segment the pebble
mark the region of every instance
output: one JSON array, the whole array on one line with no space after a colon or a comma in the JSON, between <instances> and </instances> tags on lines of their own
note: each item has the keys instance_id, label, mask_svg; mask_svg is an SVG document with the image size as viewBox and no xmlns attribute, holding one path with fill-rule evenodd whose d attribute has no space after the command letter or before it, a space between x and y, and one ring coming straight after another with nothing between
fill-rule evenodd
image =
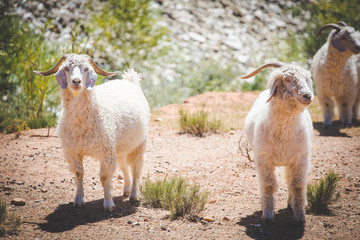
<instances>
[{"instance_id":1,"label":"pebble","mask_svg":"<svg viewBox=\"0 0 360 240\"><path fill-rule=\"evenodd\" d=\"M26 200L22 198L13 198L11 201L11 205L18 206L24 206L26 204Z\"/></svg>"}]
</instances>

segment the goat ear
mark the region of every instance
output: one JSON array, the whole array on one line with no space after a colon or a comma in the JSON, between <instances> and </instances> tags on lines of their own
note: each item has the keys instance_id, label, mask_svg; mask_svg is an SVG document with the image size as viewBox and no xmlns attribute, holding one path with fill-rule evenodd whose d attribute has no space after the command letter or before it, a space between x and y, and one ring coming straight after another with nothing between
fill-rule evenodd
<instances>
[{"instance_id":1,"label":"goat ear","mask_svg":"<svg viewBox=\"0 0 360 240\"><path fill-rule=\"evenodd\" d=\"M339 38L335 36L331 41L332 46L339 51L342 52L346 51L346 49Z\"/></svg>"},{"instance_id":2,"label":"goat ear","mask_svg":"<svg viewBox=\"0 0 360 240\"><path fill-rule=\"evenodd\" d=\"M97 75L93 69L91 68L89 68L86 78L86 88L92 87L90 88L94 87L97 80Z\"/></svg>"},{"instance_id":3,"label":"goat ear","mask_svg":"<svg viewBox=\"0 0 360 240\"><path fill-rule=\"evenodd\" d=\"M276 80L276 82L275 80L270 90L270 93L268 98L266 102L269 102L276 94L276 89L278 85L278 81L280 80Z\"/></svg>"},{"instance_id":4,"label":"goat ear","mask_svg":"<svg viewBox=\"0 0 360 240\"><path fill-rule=\"evenodd\" d=\"M64 68L60 68L58 72L55 75L57 81L59 85L60 85L62 89L66 89L68 84L67 81L67 77L64 70L62 69Z\"/></svg>"}]
</instances>

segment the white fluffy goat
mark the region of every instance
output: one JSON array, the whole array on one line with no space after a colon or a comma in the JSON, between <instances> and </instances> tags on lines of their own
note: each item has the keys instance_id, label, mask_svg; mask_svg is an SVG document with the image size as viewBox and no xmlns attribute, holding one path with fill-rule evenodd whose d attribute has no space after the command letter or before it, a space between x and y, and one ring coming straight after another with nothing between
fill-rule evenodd
<instances>
[{"instance_id":1,"label":"white fluffy goat","mask_svg":"<svg viewBox=\"0 0 360 240\"><path fill-rule=\"evenodd\" d=\"M337 23L339 24L328 24L324 26L318 31L318 35L324 30L329 28L334 29L329 35L327 42L318 50L313 59L311 70L314 80L319 101L323 111L324 121L324 125L331 125L334 117L334 104L333 99L335 99L339 112L341 122L346 125L351 125L352 119L356 120L358 107L356 100L358 76L356 64L356 54L360 53L360 41L357 39L355 29L342 22Z\"/></svg>"},{"instance_id":2,"label":"white fluffy goat","mask_svg":"<svg viewBox=\"0 0 360 240\"><path fill-rule=\"evenodd\" d=\"M269 67L273 67L277 68L270 76L268 83L268 90L263 91L256 100L246 118L245 123L245 129L247 138L254 151L254 159L258 175L263 216L265 221L272 221L274 216L274 208L275 202L274 193L277 188L277 183L274 171L277 166L285 166L286 170L286 182L288 186L288 205L293 208L295 221L302 223L305 221L305 206L306 202L305 197L307 178L310 165L311 152L313 128L310 115L306 107L313 101L313 95L312 82L310 72L305 70L295 63L270 63L264 65L250 74L242 78L248 78L254 76L265 68Z\"/></svg>"},{"instance_id":3,"label":"white fluffy goat","mask_svg":"<svg viewBox=\"0 0 360 240\"><path fill-rule=\"evenodd\" d=\"M80 206L84 204L83 178L84 174L83 161L84 156L90 156L100 160L100 178L104 191L104 207L106 211L112 211L115 207L111 192L111 182L117 161L122 171L124 178L124 195L130 195L130 200L138 200L139 180L143 163L143 157L147 140L149 120L149 105L141 89L140 82L141 76L131 69L125 72L121 80L113 80L95 87L98 73L104 76L115 76L118 72L109 73L99 68L88 55L69 54L62 57L58 63L50 70L42 72L34 72L40 75L45 76L54 74L61 88L62 103L63 111L58 123L58 132L64 152L65 158L68 162L71 171L75 173L75 179L77 186L77 190L73 206ZM128 174L131 167L131 176Z\"/></svg>"}]
</instances>

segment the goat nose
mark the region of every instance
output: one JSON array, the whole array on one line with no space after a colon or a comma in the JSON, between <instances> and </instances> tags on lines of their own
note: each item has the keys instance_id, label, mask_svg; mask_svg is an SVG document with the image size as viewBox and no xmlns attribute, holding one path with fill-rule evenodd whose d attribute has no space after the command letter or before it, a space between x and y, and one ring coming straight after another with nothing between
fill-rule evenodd
<instances>
[{"instance_id":1,"label":"goat nose","mask_svg":"<svg viewBox=\"0 0 360 240\"><path fill-rule=\"evenodd\" d=\"M311 100L312 96L312 95L308 93L304 93L306 94L303 94L303 98L309 100Z\"/></svg>"},{"instance_id":2,"label":"goat nose","mask_svg":"<svg viewBox=\"0 0 360 240\"><path fill-rule=\"evenodd\" d=\"M76 78L72 80L73 83L78 85L79 83L80 85L81 80L78 78Z\"/></svg>"}]
</instances>

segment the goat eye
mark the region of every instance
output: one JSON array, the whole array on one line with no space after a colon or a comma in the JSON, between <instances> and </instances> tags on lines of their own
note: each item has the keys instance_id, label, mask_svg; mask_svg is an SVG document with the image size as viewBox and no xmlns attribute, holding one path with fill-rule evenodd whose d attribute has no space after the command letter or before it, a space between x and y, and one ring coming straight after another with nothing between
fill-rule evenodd
<instances>
[{"instance_id":1,"label":"goat eye","mask_svg":"<svg viewBox=\"0 0 360 240\"><path fill-rule=\"evenodd\" d=\"M88 71L89 69L90 68L86 67L85 66L84 71Z\"/></svg>"},{"instance_id":2,"label":"goat eye","mask_svg":"<svg viewBox=\"0 0 360 240\"><path fill-rule=\"evenodd\" d=\"M64 69L65 71L69 71L69 70L68 66L65 66Z\"/></svg>"}]
</instances>

